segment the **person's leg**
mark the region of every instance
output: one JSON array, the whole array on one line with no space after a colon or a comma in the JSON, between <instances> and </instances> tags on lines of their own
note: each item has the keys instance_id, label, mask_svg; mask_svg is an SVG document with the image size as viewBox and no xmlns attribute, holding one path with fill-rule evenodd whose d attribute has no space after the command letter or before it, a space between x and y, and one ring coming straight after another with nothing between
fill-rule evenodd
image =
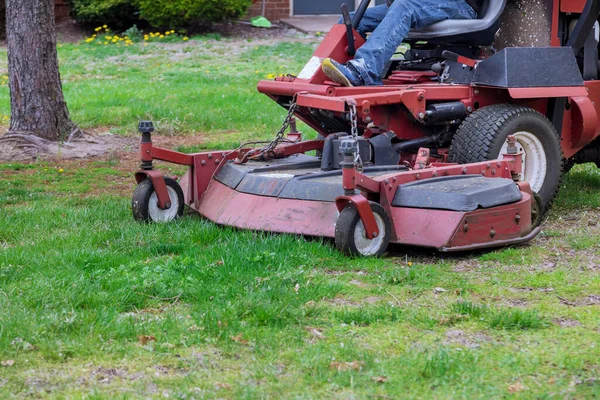
<instances>
[{"instance_id":1,"label":"person's leg","mask_svg":"<svg viewBox=\"0 0 600 400\"><path fill-rule=\"evenodd\" d=\"M388 9L387 5L381 5L373 7L368 7L356 31L364 38L366 38L366 34L374 31L377 27L384 19ZM343 25L343 17L341 17L338 23ZM355 13L351 11L350 15L353 20Z\"/></svg>"},{"instance_id":2,"label":"person's leg","mask_svg":"<svg viewBox=\"0 0 600 400\"><path fill-rule=\"evenodd\" d=\"M463 0L396 0L390 7L385 18L374 31L364 45L359 48L354 59L351 63L359 72L366 85L381 84L381 76L385 65L405 38L411 28L416 29L447 19L471 19L476 17L475 11Z\"/></svg>"},{"instance_id":3,"label":"person's leg","mask_svg":"<svg viewBox=\"0 0 600 400\"><path fill-rule=\"evenodd\" d=\"M350 84L355 85L362 80L365 85L380 85L382 73L386 63L391 57L397 48L402 42L411 28L420 28L447 19L471 19L476 17L475 11L463 0L397 0L390 6L386 16L368 39L366 43L358 49L355 59L344 66L327 59L327 67L323 70L333 79L340 77L337 81L346 85ZM345 79L340 74L352 79Z\"/></svg>"}]
</instances>

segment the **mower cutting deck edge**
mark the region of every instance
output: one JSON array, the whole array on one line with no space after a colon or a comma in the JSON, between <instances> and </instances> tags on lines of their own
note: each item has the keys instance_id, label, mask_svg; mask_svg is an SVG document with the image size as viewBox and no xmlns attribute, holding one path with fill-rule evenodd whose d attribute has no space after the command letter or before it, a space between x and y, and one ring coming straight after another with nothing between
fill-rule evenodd
<instances>
[{"instance_id":1,"label":"mower cutting deck edge","mask_svg":"<svg viewBox=\"0 0 600 400\"><path fill-rule=\"evenodd\" d=\"M258 83L258 89L289 112L274 141L247 144L235 150L185 154L154 147L151 140L152 123L140 124L142 169L135 174L139 185L133 197L133 215L140 221L169 221L181 215L185 204L213 222L240 228L335 238L336 246L349 255L381 255L390 243L429 247L445 252L500 246L528 241L539 232L538 224L558 193L564 161L569 165L593 161L600 166L598 56L600 0L553 0L552 42L541 48L508 48L495 52L492 45L507 0L483 0L478 20L446 20L408 34L409 51L390 60L381 86L343 87L329 80L319 66L326 56L343 63L350 60L364 41L356 30L371 0L363 0L351 21L347 7L343 7L345 25L335 25L298 76L289 75ZM187 174L178 182L153 169L153 159L189 166ZM294 125L296 117L319 133L319 140L304 141Z\"/></svg>"},{"instance_id":2,"label":"mower cutting deck edge","mask_svg":"<svg viewBox=\"0 0 600 400\"><path fill-rule=\"evenodd\" d=\"M399 166L365 166L359 171L358 155L361 139L341 138L341 169L323 170L323 157L309 156L303 153L313 150L324 151L324 140L280 144L267 153L250 149L185 154L154 147L151 140L151 125L143 122L140 129L144 132L141 147L143 169L135 174L139 185L133 197L133 212L136 219L160 222L169 221L181 215L184 203L215 223L246 229L334 238L337 247L348 255L381 255L390 243L430 247L443 251L456 251L508 245L531 240L539 231L539 207L528 184L519 180L522 154L517 148L515 138L511 136L503 160L462 165L430 162L428 148L421 149L416 167ZM152 160L161 160L191 167L179 184L152 168Z\"/></svg>"}]
</instances>

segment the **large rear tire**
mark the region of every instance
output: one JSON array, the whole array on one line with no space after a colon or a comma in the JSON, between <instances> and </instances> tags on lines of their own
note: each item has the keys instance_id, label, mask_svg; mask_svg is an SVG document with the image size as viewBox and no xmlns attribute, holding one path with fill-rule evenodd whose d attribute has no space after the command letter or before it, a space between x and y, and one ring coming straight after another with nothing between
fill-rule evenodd
<instances>
[{"instance_id":1,"label":"large rear tire","mask_svg":"<svg viewBox=\"0 0 600 400\"><path fill-rule=\"evenodd\" d=\"M522 179L530 183L533 191L540 195L542 207L541 214L543 215L548 211L558 192L562 176L563 162L559 136L551 122L544 115L528 107L510 104L499 104L482 108L469 115L463 122L458 129L452 140L449 152L449 160L456 163L463 164L501 158L506 146L506 140L509 135L515 135L519 148L524 152Z\"/></svg>"}]
</instances>

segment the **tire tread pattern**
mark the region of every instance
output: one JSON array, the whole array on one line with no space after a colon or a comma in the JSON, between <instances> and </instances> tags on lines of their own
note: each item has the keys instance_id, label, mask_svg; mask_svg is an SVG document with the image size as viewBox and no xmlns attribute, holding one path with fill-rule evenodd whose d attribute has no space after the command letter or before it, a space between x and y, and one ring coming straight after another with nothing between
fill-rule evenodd
<instances>
[{"instance_id":1,"label":"tire tread pattern","mask_svg":"<svg viewBox=\"0 0 600 400\"><path fill-rule=\"evenodd\" d=\"M481 108L468 116L462 123L453 137L449 151L449 161L453 163L464 164L489 160L494 157L491 153L492 149L496 144L503 128L512 121L523 116L531 116L549 122L545 116L534 109L524 106L512 104L496 104ZM560 166L560 174L557 186L546 200L542 215L546 214L557 195L562 181L563 159L561 149ZM551 122L549 125L556 136L560 147L560 138Z\"/></svg>"}]
</instances>

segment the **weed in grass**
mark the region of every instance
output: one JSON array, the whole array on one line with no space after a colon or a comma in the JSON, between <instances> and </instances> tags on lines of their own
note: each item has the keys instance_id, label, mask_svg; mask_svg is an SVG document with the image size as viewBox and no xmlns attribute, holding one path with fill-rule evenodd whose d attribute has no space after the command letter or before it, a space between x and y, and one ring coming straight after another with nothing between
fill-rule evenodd
<instances>
[{"instance_id":1,"label":"weed in grass","mask_svg":"<svg viewBox=\"0 0 600 400\"><path fill-rule=\"evenodd\" d=\"M403 318L404 314L402 310L396 307L388 306L379 306L377 307L362 307L357 309L351 308L345 308L339 311L333 312L333 317L337 320L343 323L361 326L367 326L379 322L396 322Z\"/></svg>"},{"instance_id":2,"label":"weed in grass","mask_svg":"<svg viewBox=\"0 0 600 400\"><path fill-rule=\"evenodd\" d=\"M421 374L424 378L435 379L441 379L446 378L451 379L468 371L475 368L478 359L469 352L454 350L443 348L424 353L425 361Z\"/></svg>"},{"instance_id":3,"label":"weed in grass","mask_svg":"<svg viewBox=\"0 0 600 400\"><path fill-rule=\"evenodd\" d=\"M505 309L494 312L487 320L488 325L492 328L496 329L515 330L542 329L548 326L548 322L545 317L540 316L536 310L522 309L514 308L516 309Z\"/></svg>"},{"instance_id":4,"label":"weed in grass","mask_svg":"<svg viewBox=\"0 0 600 400\"><path fill-rule=\"evenodd\" d=\"M469 301L461 301L454 303L450 306L450 310L454 313L462 315L466 315L477 319L481 318L487 310L487 307L484 305L476 305Z\"/></svg>"}]
</instances>

